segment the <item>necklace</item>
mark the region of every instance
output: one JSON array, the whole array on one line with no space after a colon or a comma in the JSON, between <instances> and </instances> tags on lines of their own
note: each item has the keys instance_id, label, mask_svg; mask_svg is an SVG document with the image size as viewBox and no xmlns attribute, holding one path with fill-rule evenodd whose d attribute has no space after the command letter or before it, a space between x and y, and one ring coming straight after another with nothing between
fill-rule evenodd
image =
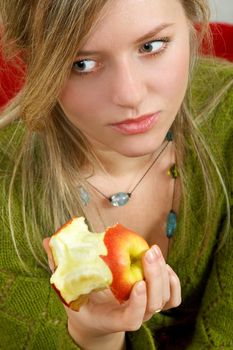
<instances>
[{"instance_id":1,"label":"necklace","mask_svg":"<svg viewBox=\"0 0 233 350\"><path fill-rule=\"evenodd\" d=\"M96 187L86 180L91 187L97 192L105 198L115 207L123 206L123 205L127 204L133 193L139 185L146 175L156 162L167 147L170 141L171 142L172 141L172 137L171 132L167 132L169 133L165 136L167 141L165 145L150 165L146 171L133 188L130 192L118 192L113 194L109 197L107 196L103 193ZM79 189L81 198L84 203L89 202L88 197L88 193L84 193L86 192L82 186Z\"/></svg>"},{"instance_id":2,"label":"necklace","mask_svg":"<svg viewBox=\"0 0 233 350\"><path fill-rule=\"evenodd\" d=\"M143 175L138 182L130 192L119 192L112 194L109 198L94 186L90 183L88 182L91 187L92 187L105 198L112 204L112 206L118 207L127 204L133 193L146 175L155 163L166 148L169 142L166 143L166 144L155 159Z\"/></svg>"},{"instance_id":3,"label":"necklace","mask_svg":"<svg viewBox=\"0 0 233 350\"><path fill-rule=\"evenodd\" d=\"M86 180L91 187L111 203L112 206L116 207L123 206L127 204L133 193L139 185L143 179L159 158L168 146L169 142L173 141L173 134L170 130L166 136L165 140L167 141L165 145L150 165L142 176L137 183L130 192L119 192L115 193L109 197L103 193L97 188L88 181ZM176 228L177 222L177 216L174 210L175 186L175 181L178 176L178 171L175 162L170 168L167 174L174 179L173 190L172 202L171 209L167 215L166 226L166 235L169 239L173 237ZM82 201L85 206L87 206L90 200L89 194L81 184L79 187L79 194Z\"/></svg>"}]
</instances>

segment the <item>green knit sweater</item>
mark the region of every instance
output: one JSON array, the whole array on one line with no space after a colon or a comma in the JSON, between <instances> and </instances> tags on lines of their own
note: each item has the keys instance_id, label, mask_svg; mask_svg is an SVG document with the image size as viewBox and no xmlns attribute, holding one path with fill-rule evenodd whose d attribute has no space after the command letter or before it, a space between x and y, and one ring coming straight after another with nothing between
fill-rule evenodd
<instances>
[{"instance_id":1,"label":"green knit sweater","mask_svg":"<svg viewBox=\"0 0 233 350\"><path fill-rule=\"evenodd\" d=\"M211 218L212 234L203 251L203 234L206 217L203 201L203 183L195 152L188 152L186 160L186 170L189 181L188 223L184 221L182 204L178 220L178 225L167 262L176 272L180 279L182 288L182 304L178 307L156 315L150 320L144 323L138 331L126 333L127 349L140 350L160 349L181 350L233 349L233 248L232 225L226 244L217 252L218 243L223 235L226 221L226 206L222 190L220 189L215 215ZM10 234L9 225L5 211L7 203L3 190L3 173L14 160L12 156L20 141L19 136L14 134L17 122L0 131L0 274L0 349L66 350L79 349L67 332L67 318L62 304L50 285L48 272L36 264L35 260L30 253L24 237L22 220L20 212L20 193L14 197L14 223L16 231L16 238L22 255L31 270L31 276L24 272L19 263ZM233 128L233 92L231 87L220 100L218 105L200 128L214 155L228 185L232 206L233 180L232 162L233 152L232 132ZM208 100L216 97L219 89L233 78L233 67L229 64L209 62L206 58L199 65L194 78L191 91L194 115L203 110ZM185 249L180 250L180 240L185 234L188 238L185 244ZM43 232L45 237L49 232Z\"/></svg>"}]
</instances>

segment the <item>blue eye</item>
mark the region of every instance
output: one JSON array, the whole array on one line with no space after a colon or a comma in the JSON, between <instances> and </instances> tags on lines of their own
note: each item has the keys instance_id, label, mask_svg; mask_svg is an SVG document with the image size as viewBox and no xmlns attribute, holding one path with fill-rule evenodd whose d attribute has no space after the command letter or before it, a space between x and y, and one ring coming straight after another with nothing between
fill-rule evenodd
<instances>
[{"instance_id":1,"label":"blue eye","mask_svg":"<svg viewBox=\"0 0 233 350\"><path fill-rule=\"evenodd\" d=\"M73 69L78 72L82 73L87 73L91 72L95 68L96 62L92 60L85 59L83 60L77 61L73 63Z\"/></svg>"},{"instance_id":2,"label":"blue eye","mask_svg":"<svg viewBox=\"0 0 233 350\"><path fill-rule=\"evenodd\" d=\"M156 40L149 42L145 43L140 50L141 52L148 53L158 53L165 48L168 41L168 39L166 38L162 39Z\"/></svg>"}]
</instances>

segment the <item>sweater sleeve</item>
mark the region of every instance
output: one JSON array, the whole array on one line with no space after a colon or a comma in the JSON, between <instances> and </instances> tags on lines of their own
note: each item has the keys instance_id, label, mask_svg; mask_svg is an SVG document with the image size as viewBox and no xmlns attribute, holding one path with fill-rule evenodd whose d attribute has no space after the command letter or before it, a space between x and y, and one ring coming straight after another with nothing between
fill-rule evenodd
<instances>
[{"instance_id":1,"label":"sweater sleeve","mask_svg":"<svg viewBox=\"0 0 233 350\"><path fill-rule=\"evenodd\" d=\"M218 245L215 253L211 270L207 283L199 312L197 317L195 331L191 344L187 348L187 350L204 350L209 349L213 350L226 349L233 349L233 338L232 336L233 324L233 239L233 169L232 159L233 153L233 145L232 141L233 133L233 91L232 87L217 109L213 117L212 125L214 133L210 136L218 141L221 150L223 162L222 165L222 173L225 174L225 181L230 202L230 228L227 237L225 237L225 229L227 224L226 205L222 208L222 220L219 225L219 233L218 242L224 241L224 245L218 249Z\"/></svg>"},{"instance_id":2,"label":"sweater sleeve","mask_svg":"<svg viewBox=\"0 0 233 350\"><path fill-rule=\"evenodd\" d=\"M13 204L13 218L17 245L25 261L29 267L29 273L25 272L20 265L11 236L9 223L7 219L7 196L4 190L4 175L12 165L11 157L13 150L13 143L6 148L5 143L15 132L15 127L12 125L0 131L0 241L0 345L0 349L19 350L31 349L68 350L76 350L80 349L73 341L67 330L67 317L63 306L49 282L50 276L48 272L38 265L29 250L24 237L22 219L20 213L20 196L15 196Z\"/></svg>"},{"instance_id":3,"label":"sweater sleeve","mask_svg":"<svg viewBox=\"0 0 233 350\"><path fill-rule=\"evenodd\" d=\"M191 343L187 348L187 350L204 350L209 349L213 350L226 349L233 349L233 340L232 336L233 324L233 266L232 262L233 254L233 248L232 229L231 229L229 238L224 247L216 254L212 268L211 274L209 278L198 316L196 322L195 332Z\"/></svg>"}]
</instances>

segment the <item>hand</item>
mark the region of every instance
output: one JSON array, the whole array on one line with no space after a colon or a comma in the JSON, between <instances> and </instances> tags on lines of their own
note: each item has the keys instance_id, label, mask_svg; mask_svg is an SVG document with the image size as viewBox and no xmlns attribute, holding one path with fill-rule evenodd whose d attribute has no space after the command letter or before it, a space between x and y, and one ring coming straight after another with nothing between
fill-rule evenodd
<instances>
[{"instance_id":1,"label":"hand","mask_svg":"<svg viewBox=\"0 0 233 350\"><path fill-rule=\"evenodd\" d=\"M68 317L68 321L71 326L72 330L75 329L90 338L91 335L98 337L102 335L113 334L117 332L134 331L141 327L142 322L149 320L157 310L166 310L179 305L181 301L181 291L179 279L170 266L167 265L158 246L152 246L143 257L142 261L144 270L145 280L136 283L133 288L128 301L121 304L116 300L110 289L91 293L87 303L81 307L79 312L74 311L65 306ZM50 238L46 238L43 242L44 247L47 253L50 267L54 272L54 265L51 251L48 244ZM150 263L147 258L152 253L153 258ZM158 255L154 253L158 250Z\"/></svg>"}]
</instances>

